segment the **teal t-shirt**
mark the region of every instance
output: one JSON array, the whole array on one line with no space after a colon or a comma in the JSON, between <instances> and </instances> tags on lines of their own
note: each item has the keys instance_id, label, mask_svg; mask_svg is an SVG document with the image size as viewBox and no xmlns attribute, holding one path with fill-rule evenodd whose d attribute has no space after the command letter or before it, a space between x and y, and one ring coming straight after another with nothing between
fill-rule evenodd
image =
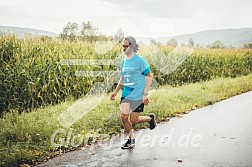
<instances>
[{"instance_id":1,"label":"teal t-shirt","mask_svg":"<svg viewBox=\"0 0 252 167\"><path fill-rule=\"evenodd\" d=\"M121 64L121 75L123 78L124 86L122 94L122 97L132 100L142 100L143 91L144 91L146 83L146 75L151 72L150 69L149 65L144 58L136 54L134 54L134 56L129 59L125 58L125 60L124 58Z\"/></svg>"}]
</instances>

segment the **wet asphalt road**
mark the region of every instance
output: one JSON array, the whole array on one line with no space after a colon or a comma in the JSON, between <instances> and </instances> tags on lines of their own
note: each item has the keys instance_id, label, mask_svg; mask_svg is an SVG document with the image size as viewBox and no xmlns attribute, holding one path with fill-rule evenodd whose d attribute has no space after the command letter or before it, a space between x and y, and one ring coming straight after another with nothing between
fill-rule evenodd
<instances>
[{"instance_id":1,"label":"wet asphalt road","mask_svg":"<svg viewBox=\"0 0 252 167\"><path fill-rule=\"evenodd\" d=\"M173 118L168 122L164 124L158 124L157 128L153 130L145 129L136 132L136 145L135 149L125 150L120 149L121 142L121 138L117 138L109 143L96 147L92 150L88 148L84 150L75 151L67 153L59 157L54 158L43 164L37 165L40 167L54 166L71 167L92 167L96 166L107 167L115 166L128 167L161 167L166 166L177 167L175 166L184 167L252 167L252 91L244 94L225 100L210 106L195 110L179 118Z\"/></svg>"}]
</instances>

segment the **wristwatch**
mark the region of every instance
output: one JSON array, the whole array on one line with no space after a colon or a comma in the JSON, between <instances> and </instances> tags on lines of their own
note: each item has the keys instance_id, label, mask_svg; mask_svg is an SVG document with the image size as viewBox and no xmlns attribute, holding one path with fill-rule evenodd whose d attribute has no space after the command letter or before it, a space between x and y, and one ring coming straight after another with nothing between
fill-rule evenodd
<instances>
[{"instance_id":1,"label":"wristwatch","mask_svg":"<svg viewBox=\"0 0 252 167\"><path fill-rule=\"evenodd\" d=\"M143 95L146 96L149 94L146 92L144 92Z\"/></svg>"}]
</instances>

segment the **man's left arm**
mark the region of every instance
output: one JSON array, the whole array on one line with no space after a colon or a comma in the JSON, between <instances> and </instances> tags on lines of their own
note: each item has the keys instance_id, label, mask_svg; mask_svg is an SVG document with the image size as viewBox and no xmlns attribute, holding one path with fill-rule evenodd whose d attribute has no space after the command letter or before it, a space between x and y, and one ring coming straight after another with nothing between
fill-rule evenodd
<instances>
[{"instance_id":1,"label":"man's left arm","mask_svg":"<svg viewBox=\"0 0 252 167\"><path fill-rule=\"evenodd\" d=\"M148 94L148 92L150 88L152 82L153 74L152 73L148 73L146 76L146 83L144 91L144 94Z\"/></svg>"},{"instance_id":2,"label":"man's left arm","mask_svg":"<svg viewBox=\"0 0 252 167\"><path fill-rule=\"evenodd\" d=\"M152 81L153 74L152 73L148 73L146 76L146 83L142 98L144 104L147 105L148 105L149 101L147 96L148 94L148 92L150 88Z\"/></svg>"}]
</instances>

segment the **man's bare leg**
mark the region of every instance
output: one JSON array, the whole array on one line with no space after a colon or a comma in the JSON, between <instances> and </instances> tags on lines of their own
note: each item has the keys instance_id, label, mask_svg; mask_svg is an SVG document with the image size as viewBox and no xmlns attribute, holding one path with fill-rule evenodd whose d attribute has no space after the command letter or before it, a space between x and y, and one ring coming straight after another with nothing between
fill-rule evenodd
<instances>
[{"instance_id":1,"label":"man's bare leg","mask_svg":"<svg viewBox=\"0 0 252 167\"><path fill-rule=\"evenodd\" d=\"M121 116L122 123L123 125L125 130L125 134L129 136L130 138L132 134L132 125L130 121L129 120L130 108L130 104L128 103L122 103L120 104Z\"/></svg>"},{"instance_id":2,"label":"man's bare leg","mask_svg":"<svg viewBox=\"0 0 252 167\"><path fill-rule=\"evenodd\" d=\"M137 112L132 112L130 115L130 122L133 124L137 124L141 123L148 122L152 119L151 118L150 116L139 116L139 113Z\"/></svg>"}]
</instances>

